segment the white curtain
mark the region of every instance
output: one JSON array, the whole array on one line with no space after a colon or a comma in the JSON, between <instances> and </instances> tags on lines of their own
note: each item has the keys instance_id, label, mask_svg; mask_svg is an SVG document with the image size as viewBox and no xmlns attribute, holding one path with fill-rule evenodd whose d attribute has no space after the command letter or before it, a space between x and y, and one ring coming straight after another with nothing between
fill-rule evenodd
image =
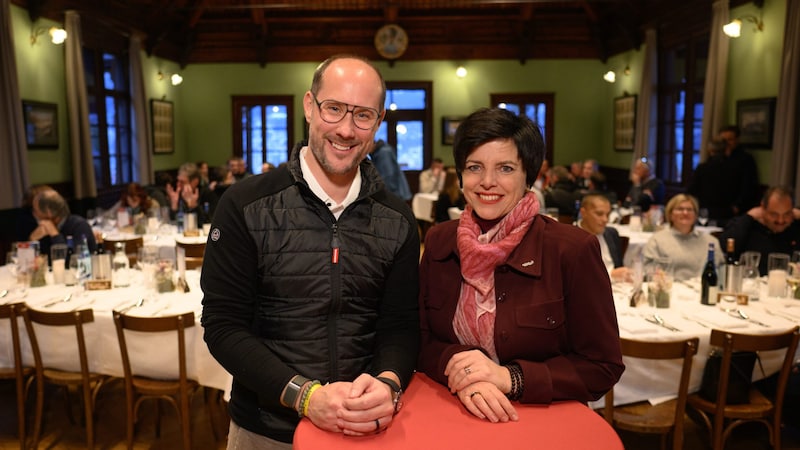
<instances>
[{"instance_id":1,"label":"white curtain","mask_svg":"<svg viewBox=\"0 0 800 450\"><path fill-rule=\"evenodd\" d=\"M708 61L705 80L703 104L704 108L701 137L700 160L704 161L707 156L708 142L716 137L717 132L725 124L725 92L727 80L727 71L729 48L729 37L723 33L722 27L729 22L729 0L716 0L712 6L712 18L710 32L710 42L708 52Z\"/></svg>"},{"instance_id":2,"label":"white curtain","mask_svg":"<svg viewBox=\"0 0 800 450\"><path fill-rule=\"evenodd\" d=\"M13 208L21 205L23 195L29 184L27 150L21 100L19 93L14 45L11 32L11 17L9 0L0 0L0 65L0 98L4 99L0 104L0 152L0 210Z\"/></svg>"},{"instance_id":3,"label":"white curtain","mask_svg":"<svg viewBox=\"0 0 800 450\"><path fill-rule=\"evenodd\" d=\"M771 163L771 176L768 184L793 186L796 200L800 191L800 160L797 156L800 149L800 92L798 88L800 76L800 30L796 24L800 24L800 1L787 1L787 5L781 74L775 117L774 140Z\"/></svg>"},{"instance_id":4,"label":"white curtain","mask_svg":"<svg viewBox=\"0 0 800 450\"><path fill-rule=\"evenodd\" d=\"M153 184L154 178L152 155L152 143L150 139L150 127L147 118L147 105L141 57L142 37L135 32L130 38L129 52L130 74L131 82L130 86L132 101L132 151L134 172L133 179L143 185Z\"/></svg>"},{"instance_id":5,"label":"white curtain","mask_svg":"<svg viewBox=\"0 0 800 450\"><path fill-rule=\"evenodd\" d=\"M657 131L657 87L658 83L657 68L657 36L655 28L648 28L645 32L645 50L640 89L640 94L637 99L634 150L633 158L631 165L631 171L639 159L646 158L651 161L655 161L655 147Z\"/></svg>"},{"instance_id":6,"label":"white curtain","mask_svg":"<svg viewBox=\"0 0 800 450\"><path fill-rule=\"evenodd\" d=\"M81 44L81 32L80 17L76 11L65 11L65 27L69 37L65 42L66 48L66 80L68 113L70 133L70 145L72 158L75 199L93 198L97 197L96 185L88 118L89 114Z\"/></svg>"}]
</instances>

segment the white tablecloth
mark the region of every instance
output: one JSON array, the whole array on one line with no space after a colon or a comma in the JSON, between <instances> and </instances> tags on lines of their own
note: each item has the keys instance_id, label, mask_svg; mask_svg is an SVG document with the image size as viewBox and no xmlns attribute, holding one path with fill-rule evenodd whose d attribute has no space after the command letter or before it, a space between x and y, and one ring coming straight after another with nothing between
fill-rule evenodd
<instances>
[{"instance_id":1,"label":"white tablecloth","mask_svg":"<svg viewBox=\"0 0 800 450\"><path fill-rule=\"evenodd\" d=\"M416 193L412 199L412 209L415 216L418 220L420 220L433 223L435 220L433 208L433 204L438 200L438 194L422 193Z\"/></svg>"},{"instance_id":2,"label":"white tablecloth","mask_svg":"<svg viewBox=\"0 0 800 450\"><path fill-rule=\"evenodd\" d=\"M118 377L123 376L119 347L111 311L132 305L140 298L145 297L144 305L130 309L127 314L146 316L176 314L195 311L195 326L186 330L188 376L203 385L222 390L229 394L233 379L211 355L203 339L203 329L200 324L202 291L199 286L199 271L186 272L190 293L176 292L157 294L155 290L145 287L140 272L136 273L130 287L107 290L83 291L79 288L51 284L43 287L29 288L24 292L17 290L8 266L1 266L0 271L0 290L7 289L11 291L0 302L25 301L31 308L52 311L67 311L84 307L93 308L95 321L84 327L90 370ZM144 335L134 332L126 332L127 342L133 366L143 368L142 374L153 377L177 378L177 339L174 332L161 335ZM35 325L43 360L50 366L67 370L79 370L77 359L77 344L73 327L64 330ZM0 322L0 367L13 367L13 356L8 321ZM24 364L33 365L32 352L21 317L19 321L21 333ZM74 296L67 302L48 307L43 306L70 293Z\"/></svg>"},{"instance_id":3,"label":"white tablecloth","mask_svg":"<svg viewBox=\"0 0 800 450\"><path fill-rule=\"evenodd\" d=\"M613 285L616 308L621 337L646 341L662 341L679 340L695 337L700 338L698 352L693 362L689 393L699 390L705 364L710 350L709 340L711 328L723 329L738 333L757 334L781 332L800 324L800 300L766 297L766 284L762 283L761 300L743 306L725 305L730 308L740 308L754 320L764 323L767 327L735 317L718 306L708 306L700 304L699 280L673 284L670 308L655 308L647 306L630 307L630 298L633 287L629 284L617 284ZM655 402L675 397L681 366L680 360L657 361L623 357L626 368L614 391L615 404L619 405L648 400ZM757 363L753 375L756 380L777 372L782 362L782 352L767 352L760 355L764 371L763 375ZM644 319L658 313L666 323L681 331L671 331ZM602 400L589 404L593 408L602 407Z\"/></svg>"}]
</instances>

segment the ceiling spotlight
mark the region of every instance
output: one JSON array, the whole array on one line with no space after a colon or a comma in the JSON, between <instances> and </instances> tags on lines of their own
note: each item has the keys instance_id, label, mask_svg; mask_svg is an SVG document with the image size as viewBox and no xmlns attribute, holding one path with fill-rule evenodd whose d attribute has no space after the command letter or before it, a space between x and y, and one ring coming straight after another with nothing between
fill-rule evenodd
<instances>
[{"instance_id":1,"label":"ceiling spotlight","mask_svg":"<svg viewBox=\"0 0 800 450\"><path fill-rule=\"evenodd\" d=\"M463 66L459 66L456 70L456 76L459 78L465 78L467 75L467 69Z\"/></svg>"},{"instance_id":2,"label":"ceiling spotlight","mask_svg":"<svg viewBox=\"0 0 800 450\"><path fill-rule=\"evenodd\" d=\"M614 83L616 79L616 75L614 71L610 70L604 74L603 77L604 80L610 83Z\"/></svg>"}]
</instances>

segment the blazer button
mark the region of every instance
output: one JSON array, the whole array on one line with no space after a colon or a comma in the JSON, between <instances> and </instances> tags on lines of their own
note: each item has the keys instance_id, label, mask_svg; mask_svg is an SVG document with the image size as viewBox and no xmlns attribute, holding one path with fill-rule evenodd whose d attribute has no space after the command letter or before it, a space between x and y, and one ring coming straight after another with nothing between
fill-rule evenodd
<instances>
[{"instance_id":1,"label":"blazer button","mask_svg":"<svg viewBox=\"0 0 800 450\"><path fill-rule=\"evenodd\" d=\"M547 323L551 326L554 326L556 323L555 319L551 316L548 316L546 319Z\"/></svg>"},{"instance_id":2,"label":"blazer button","mask_svg":"<svg viewBox=\"0 0 800 450\"><path fill-rule=\"evenodd\" d=\"M505 301L506 297L506 293L504 292L500 294L496 297L496 302L500 303L504 301Z\"/></svg>"}]
</instances>

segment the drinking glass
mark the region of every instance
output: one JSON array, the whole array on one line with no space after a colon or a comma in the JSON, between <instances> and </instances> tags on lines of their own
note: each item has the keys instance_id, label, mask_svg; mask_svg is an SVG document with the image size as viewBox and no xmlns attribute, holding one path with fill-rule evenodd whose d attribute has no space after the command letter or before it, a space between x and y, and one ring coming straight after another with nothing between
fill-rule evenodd
<instances>
[{"instance_id":1,"label":"drinking glass","mask_svg":"<svg viewBox=\"0 0 800 450\"><path fill-rule=\"evenodd\" d=\"M787 283L787 277L790 260L790 256L788 254L778 253L770 253L768 256L768 296L773 297L784 297L786 293Z\"/></svg>"},{"instance_id":2,"label":"drinking glass","mask_svg":"<svg viewBox=\"0 0 800 450\"><path fill-rule=\"evenodd\" d=\"M796 298L798 287L800 284L800 251L794 251L792 255L791 260L788 265L786 281L791 291L790 298Z\"/></svg>"},{"instance_id":3,"label":"drinking glass","mask_svg":"<svg viewBox=\"0 0 800 450\"><path fill-rule=\"evenodd\" d=\"M701 226L706 226L709 220L709 212L707 208L700 208L698 212L698 221Z\"/></svg>"},{"instance_id":4,"label":"drinking glass","mask_svg":"<svg viewBox=\"0 0 800 450\"><path fill-rule=\"evenodd\" d=\"M742 292L748 295L749 301L758 301L760 294L760 276L759 267L761 255L760 252L749 251L747 252L743 252L740 258L740 264L742 268Z\"/></svg>"}]
</instances>

